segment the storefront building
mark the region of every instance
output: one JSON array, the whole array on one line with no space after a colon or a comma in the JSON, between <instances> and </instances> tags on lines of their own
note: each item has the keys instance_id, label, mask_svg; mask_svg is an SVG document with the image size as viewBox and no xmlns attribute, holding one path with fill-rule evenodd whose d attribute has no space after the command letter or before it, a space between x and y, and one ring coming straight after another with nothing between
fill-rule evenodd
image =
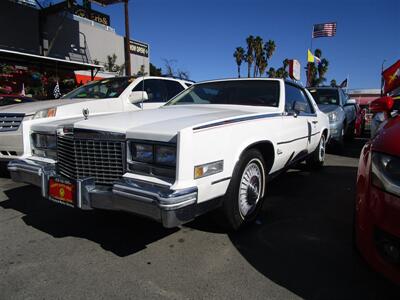
<instances>
[{"instance_id":1,"label":"storefront building","mask_svg":"<svg viewBox=\"0 0 400 300\"><path fill-rule=\"evenodd\" d=\"M51 96L46 91L50 83L58 82L63 93L70 89L91 79L91 75L95 75L99 78L125 74L125 62L124 37L116 33L109 16L91 9L89 10L77 4L66 1L42 9L35 7L35 3L29 0L2 0L0 4L0 51L0 68L0 94L7 92L11 86L13 93L18 93L25 87L25 93L38 97L47 98ZM149 73L149 44L137 41L130 41L130 56L132 75L141 72ZM49 59L43 66L33 64L27 57L24 61L23 54L30 54L58 59L57 64L52 64ZM109 66L109 57L113 58L112 73L104 73L105 69L99 71L99 66ZM21 53L17 61L13 61L5 50ZM67 64L74 61L79 64ZM94 69L94 74L90 71Z\"/></svg>"}]
</instances>

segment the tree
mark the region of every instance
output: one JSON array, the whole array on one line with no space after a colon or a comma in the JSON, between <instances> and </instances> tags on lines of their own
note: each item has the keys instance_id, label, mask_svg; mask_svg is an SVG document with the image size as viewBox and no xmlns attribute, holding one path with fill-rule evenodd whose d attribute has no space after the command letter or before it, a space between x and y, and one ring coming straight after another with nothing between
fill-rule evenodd
<instances>
[{"instance_id":1,"label":"tree","mask_svg":"<svg viewBox=\"0 0 400 300\"><path fill-rule=\"evenodd\" d=\"M238 78L240 78L240 68L242 63L244 59L245 53L243 48L241 47L237 47L233 55L235 59L238 69Z\"/></svg>"},{"instance_id":2,"label":"tree","mask_svg":"<svg viewBox=\"0 0 400 300\"><path fill-rule=\"evenodd\" d=\"M268 64L266 59L263 54L263 56L261 56L259 63L258 61L258 66L259 76L261 77L263 76Z\"/></svg>"},{"instance_id":3,"label":"tree","mask_svg":"<svg viewBox=\"0 0 400 300\"><path fill-rule=\"evenodd\" d=\"M322 50L317 48L314 52L314 56L318 58L317 63L310 63L310 61L307 65L307 74L308 82L309 86L318 86L324 83L326 80L325 76L328 70L329 65L329 61L327 59L323 58L322 57Z\"/></svg>"},{"instance_id":4,"label":"tree","mask_svg":"<svg viewBox=\"0 0 400 300\"><path fill-rule=\"evenodd\" d=\"M165 75L171 77L175 77L187 80L189 80L189 73L188 71L179 69L178 67L176 70L174 65L175 65L177 61L173 59L163 59L163 60L165 64L165 68L166 70Z\"/></svg>"},{"instance_id":5,"label":"tree","mask_svg":"<svg viewBox=\"0 0 400 300\"><path fill-rule=\"evenodd\" d=\"M157 68L156 66L151 63L150 64L150 76L162 76L162 70L161 68Z\"/></svg>"},{"instance_id":6,"label":"tree","mask_svg":"<svg viewBox=\"0 0 400 300\"><path fill-rule=\"evenodd\" d=\"M287 59L286 59L282 61L283 66L277 69L276 72L276 76L277 78L281 78L286 79L289 75L290 74L286 70L289 64L289 60Z\"/></svg>"},{"instance_id":7,"label":"tree","mask_svg":"<svg viewBox=\"0 0 400 300\"><path fill-rule=\"evenodd\" d=\"M330 86L333 87L337 87L337 83L335 79L332 79L330 82Z\"/></svg>"},{"instance_id":8,"label":"tree","mask_svg":"<svg viewBox=\"0 0 400 300\"><path fill-rule=\"evenodd\" d=\"M264 57L263 41L261 37L259 36L257 36L254 40L253 44L254 52L254 56L255 62L254 66L253 77L257 77L257 75L259 70L259 66L262 61Z\"/></svg>"},{"instance_id":9,"label":"tree","mask_svg":"<svg viewBox=\"0 0 400 300\"><path fill-rule=\"evenodd\" d=\"M276 49L276 45L274 41L272 40L268 40L268 42L266 42L264 46L264 51L265 49L267 61L271 59L272 56Z\"/></svg>"},{"instance_id":10,"label":"tree","mask_svg":"<svg viewBox=\"0 0 400 300\"><path fill-rule=\"evenodd\" d=\"M120 65L117 65L116 62L117 58L116 54L111 54L113 55L107 55L107 61L104 67L104 68L106 71L118 73L121 76L124 70L124 64Z\"/></svg>"},{"instance_id":11,"label":"tree","mask_svg":"<svg viewBox=\"0 0 400 300\"><path fill-rule=\"evenodd\" d=\"M254 38L251 34L246 40L247 46L247 52L245 56L245 61L247 62L248 66L248 77L250 77L250 72L252 65L254 61Z\"/></svg>"},{"instance_id":12,"label":"tree","mask_svg":"<svg viewBox=\"0 0 400 300\"><path fill-rule=\"evenodd\" d=\"M275 78L276 76L276 70L272 67L268 70L267 74L269 78Z\"/></svg>"}]
</instances>

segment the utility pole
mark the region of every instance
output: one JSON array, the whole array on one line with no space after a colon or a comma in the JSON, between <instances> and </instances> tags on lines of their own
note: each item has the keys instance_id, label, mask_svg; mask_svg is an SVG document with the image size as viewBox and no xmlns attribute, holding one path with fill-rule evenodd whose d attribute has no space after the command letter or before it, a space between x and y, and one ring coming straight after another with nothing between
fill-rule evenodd
<instances>
[{"instance_id":1,"label":"utility pole","mask_svg":"<svg viewBox=\"0 0 400 300\"><path fill-rule=\"evenodd\" d=\"M384 82L383 73L384 64L386 61L386 59L384 59L381 66L381 98L383 95Z\"/></svg>"},{"instance_id":2,"label":"utility pole","mask_svg":"<svg viewBox=\"0 0 400 300\"><path fill-rule=\"evenodd\" d=\"M128 1L130 0L124 0L125 21L125 58L126 70L126 74L127 76L131 76L131 68L130 49L130 41L129 24L129 20Z\"/></svg>"}]
</instances>

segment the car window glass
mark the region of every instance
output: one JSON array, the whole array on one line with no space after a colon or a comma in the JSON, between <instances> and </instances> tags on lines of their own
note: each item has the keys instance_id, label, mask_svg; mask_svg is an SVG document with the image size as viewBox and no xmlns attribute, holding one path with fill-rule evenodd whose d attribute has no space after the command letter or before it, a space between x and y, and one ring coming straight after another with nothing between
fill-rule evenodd
<instances>
[{"instance_id":1,"label":"car window glass","mask_svg":"<svg viewBox=\"0 0 400 300\"><path fill-rule=\"evenodd\" d=\"M175 96L183 90L184 90L184 88L179 82L170 80L166 80L165 82L167 90L168 98L169 99L170 99Z\"/></svg>"},{"instance_id":2,"label":"car window glass","mask_svg":"<svg viewBox=\"0 0 400 300\"><path fill-rule=\"evenodd\" d=\"M148 95L148 100L145 102L165 102L169 99L168 98L167 90L164 84L165 80L151 79L145 79L144 82L144 88L143 85L143 81L139 82L132 91L142 91L143 87L145 92L146 91Z\"/></svg>"},{"instance_id":3,"label":"car window glass","mask_svg":"<svg viewBox=\"0 0 400 300\"><path fill-rule=\"evenodd\" d=\"M223 81L198 84L194 85L168 103L168 105L191 104L217 104L238 105L265 106L278 107L279 103L279 81L253 80L232 80L230 81Z\"/></svg>"},{"instance_id":4,"label":"car window glass","mask_svg":"<svg viewBox=\"0 0 400 300\"><path fill-rule=\"evenodd\" d=\"M340 102L338 89L326 88L309 88L309 91L313 97L317 105L340 105Z\"/></svg>"},{"instance_id":5,"label":"car window glass","mask_svg":"<svg viewBox=\"0 0 400 300\"><path fill-rule=\"evenodd\" d=\"M286 112L292 112L296 101L302 103L306 104L306 109L305 113L310 113L312 112L310 106L309 101L301 90L301 89L289 84L285 84L285 91L286 97L285 108Z\"/></svg>"}]
</instances>

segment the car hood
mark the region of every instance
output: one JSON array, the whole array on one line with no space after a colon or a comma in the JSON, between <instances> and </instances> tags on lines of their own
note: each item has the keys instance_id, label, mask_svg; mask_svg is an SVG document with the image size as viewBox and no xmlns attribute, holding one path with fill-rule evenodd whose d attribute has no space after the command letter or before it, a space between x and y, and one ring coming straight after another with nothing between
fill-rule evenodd
<instances>
[{"instance_id":1,"label":"car hood","mask_svg":"<svg viewBox=\"0 0 400 300\"><path fill-rule=\"evenodd\" d=\"M373 150L386 153L395 156L400 157L400 115L390 119L383 127L372 141L372 146Z\"/></svg>"},{"instance_id":2,"label":"car hood","mask_svg":"<svg viewBox=\"0 0 400 300\"><path fill-rule=\"evenodd\" d=\"M179 105L175 106L166 106L156 109L133 112L128 112L112 115L95 117L75 123L73 128L76 128L125 133L128 138L144 139L162 141L168 142L175 138L177 132L185 128L206 124L212 122L234 118L240 116L255 114L260 113L260 109L255 109L254 107L226 105ZM277 112L277 108L262 108L262 113Z\"/></svg>"},{"instance_id":3,"label":"car hood","mask_svg":"<svg viewBox=\"0 0 400 300\"><path fill-rule=\"evenodd\" d=\"M52 100L38 101L27 103L22 103L6 106L0 108L0 113L23 113L26 115L32 115L41 110L53 107L57 107L66 105L71 104L94 100L96 99L60 99L56 100Z\"/></svg>"},{"instance_id":4,"label":"car hood","mask_svg":"<svg viewBox=\"0 0 400 300\"><path fill-rule=\"evenodd\" d=\"M318 104L318 108L324 113L326 114L337 110L339 107L338 105L328 104Z\"/></svg>"}]
</instances>

